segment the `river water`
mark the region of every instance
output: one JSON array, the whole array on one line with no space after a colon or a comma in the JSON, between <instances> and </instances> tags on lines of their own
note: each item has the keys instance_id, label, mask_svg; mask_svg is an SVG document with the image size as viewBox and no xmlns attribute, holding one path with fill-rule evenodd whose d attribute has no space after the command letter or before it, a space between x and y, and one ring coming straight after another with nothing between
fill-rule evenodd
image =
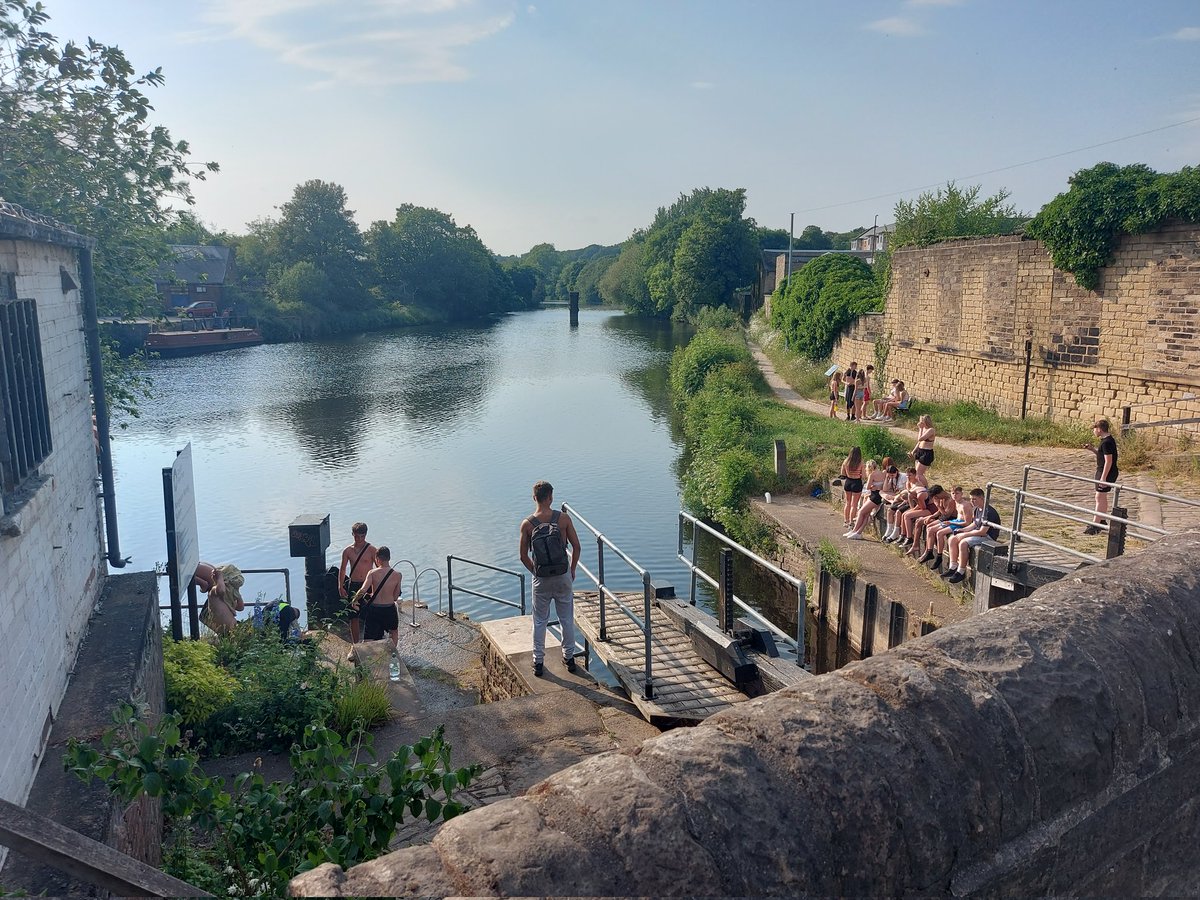
<instances>
[{"instance_id":1,"label":"river water","mask_svg":"<svg viewBox=\"0 0 1200 900\"><path fill-rule=\"evenodd\" d=\"M679 487L676 470L683 439L673 423L667 381L671 351L689 338L685 327L598 310L582 310L578 329L570 329L565 308L518 313L477 326L413 328L329 341L264 346L151 364L155 396L124 430L113 428L120 545L135 569L147 569L166 558L161 472L187 442L192 445L201 559L249 568L290 567L294 597L303 596L303 560L288 557L288 524L299 515L330 514L333 537L328 562L334 565L355 521L366 521L372 543L390 545L393 558L445 573L448 553L518 571L518 522L532 511L531 485L540 478L554 483L556 505L565 500L650 572L686 591L687 573L675 556ZM455 580L477 590L517 599L516 579L455 564ZM456 593L454 607L480 620L513 614L497 604ZM248 576L245 598L283 593L280 576ZM619 587L641 587L630 571L610 557L606 559L606 580ZM436 605L439 579L431 573L420 578L421 599ZM594 569L596 543L581 529L585 564ZM410 596L411 569L402 565L405 598Z\"/></svg>"}]
</instances>

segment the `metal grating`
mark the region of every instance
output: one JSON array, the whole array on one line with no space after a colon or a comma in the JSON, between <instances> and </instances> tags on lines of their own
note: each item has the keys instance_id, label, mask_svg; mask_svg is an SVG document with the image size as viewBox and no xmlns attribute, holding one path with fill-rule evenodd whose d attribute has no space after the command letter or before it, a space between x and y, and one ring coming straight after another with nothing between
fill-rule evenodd
<instances>
[{"instance_id":1,"label":"metal grating","mask_svg":"<svg viewBox=\"0 0 1200 900\"><path fill-rule=\"evenodd\" d=\"M29 476L37 474L37 468L49 455L52 449L50 425L36 303L34 299L0 299L0 411L3 421L3 438L0 442L0 474L5 497L16 491Z\"/></svg>"}]
</instances>

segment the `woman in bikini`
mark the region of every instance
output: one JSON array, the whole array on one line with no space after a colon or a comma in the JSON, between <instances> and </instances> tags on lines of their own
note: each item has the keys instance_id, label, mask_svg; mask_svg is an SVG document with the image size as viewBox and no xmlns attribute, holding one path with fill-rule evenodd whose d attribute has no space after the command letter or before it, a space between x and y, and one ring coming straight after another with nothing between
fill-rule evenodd
<instances>
[{"instance_id":1,"label":"woman in bikini","mask_svg":"<svg viewBox=\"0 0 1200 900\"><path fill-rule=\"evenodd\" d=\"M853 526L844 536L848 539L855 540L862 540L862 532L874 513L884 502L882 493L888 477L886 470L878 466L874 460L869 460L865 466L866 475L864 487L868 496L866 501L862 503ZM884 459L890 466L890 458Z\"/></svg>"},{"instance_id":2,"label":"woman in bikini","mask_svg":"<svg viewBox=\"0 0 1200 900\"><path fill-rule=\"evenodd\" d=\"M936 431L929 415L925 414L919 418L917 429L917 443L910 455L913 459L919 476L923 476L932 464L934 459L934 443L936 436Z\"/></svg>"},{"instance_id":3,"label":"woman in bikini","mask_svg":"<svg viewBox=\"0 0 1200 900\"><path fill-rule=\"evenodd\" d=\"M842 464L840 472L843 479L843 486L845 494L844 513L844 523L847 530L855 519L861 499L863 484L864 469L860 447L854 447Z\"/></svg>"},{"instance_id":4,"label":"woman in bikini","mask_svg":"<svg viewBox=\"0 0 1200 900\"><path fill-rule=\"evenodd\" d=\"M837 418L837 403L841 396L842 388L842 377L840 372L835 372L829 383L830 399L829 417L833 418Z\"/></svg>"}]
</instances>

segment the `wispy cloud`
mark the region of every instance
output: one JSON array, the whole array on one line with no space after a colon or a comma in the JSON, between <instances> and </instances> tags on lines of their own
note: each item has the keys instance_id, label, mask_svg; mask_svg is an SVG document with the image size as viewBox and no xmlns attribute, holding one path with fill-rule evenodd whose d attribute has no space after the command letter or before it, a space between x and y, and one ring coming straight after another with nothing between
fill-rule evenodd
<instances>
[{"instance_id":1,"label":"wispy cloud","mask_svg":"<svg viewBox=\"0 0 1200 900\"><path fill-rule=\"evenodd\" d=\"M209 0L200 15L209 30L188 36L193 40L241 40L261 49L284 63L320 76L312 87L339 85L382 85L466 80L471 74L461 59L463 50L502 31L514 21L514 13L482 13L471 0L365 0L351 5L338 0Z\"/></svg>"},{"instance_id":2,"label":"wispy cloud","mask_svg":"<svg viewBox=\"0 0 1200 900\"><path fill-rule=\"evenodd\" d=\"M897 16L875 20L864 25L864 28L886 34L901 37L914 37L923 35L927 33L923 27L912 20Z\"/></svg>"},{"instance_id":3,"label":"wispy cloud","mask_svg":"<svg viewBox=\"0 0 1200 900\"><path fill-rule=\"evenodd\" d=\"M1180 28L1174 32L1161 36L1161 39L1183 41L1200 41L1200 27L1192 26Z\"/></svg>"}]
</instances>

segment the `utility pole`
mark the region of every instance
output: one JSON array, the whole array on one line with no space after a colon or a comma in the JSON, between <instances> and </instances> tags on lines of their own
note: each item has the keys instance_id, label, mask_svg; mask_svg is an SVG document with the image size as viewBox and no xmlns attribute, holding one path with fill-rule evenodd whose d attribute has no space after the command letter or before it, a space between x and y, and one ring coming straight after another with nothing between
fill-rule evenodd
<instances>
[{"instance_id":1,"label":"utility pole","mask_svg":"<svg viewBox=\"0 0 1200 900\"><path fill-rule=\"evenodd\" d=\"M789 283L792 269L792 257L794 233L794 218L795 214L794 212L790 214L789 239L786 269L786 276Z\"/></svg>"}]
</instances>

